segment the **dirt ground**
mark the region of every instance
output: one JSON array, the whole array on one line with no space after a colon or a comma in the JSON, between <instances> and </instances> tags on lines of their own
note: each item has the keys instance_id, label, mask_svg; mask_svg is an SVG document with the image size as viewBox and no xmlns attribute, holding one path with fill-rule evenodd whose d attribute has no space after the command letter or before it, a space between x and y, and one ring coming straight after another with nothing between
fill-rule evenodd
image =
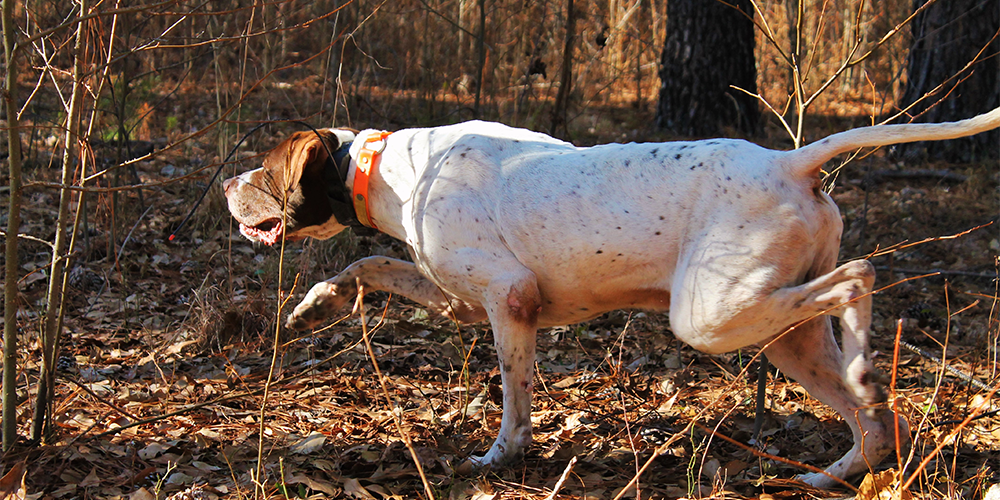
<instances>
[{"instance_id":1,"label":"dirt ground","mask_svg":"<svg viewBox=\"0 0 1000 500\"><path fill-rule=\"evenodd\" d=\"M27 466L26 490L35 498L245 498L260 485L268 498L427 498L414 454L436 499L547 498L559 483L558 498L612 498L624 489L623 497L802 498L844 497L850 491L815 491L789 480L804 469L754 453L746 444L752 432L757 364L752 349L712 357L688 348L672 338L665 315L628 311L611 313L589 323L540 331L533 414L534 442L522 463L466 477L454 470L468 456L486 451L499 425L499 374L488 324L456 326L399 297L373 293L365 299L366 327L356 314L301 338L275 329L280 289L293 295L282 316L312 284L339 271L355 258L375 254L406 257L402 245L385 237L340 236L330 241L288 244L284 250L253 245L238 235L215 185L190 225L171 243L167 239L209 180L204 170L184 181L145 189L90 198L92 222L73 268L52 436L44 446L18 448L3 459ZM874 328L877 366L890 375L897 321L903 317L903 339L984 384L997 382L998 170L995 162L969 165L901 163L880 152L843 169L832 191L845 219L842 259L871 255L878 270ZM997 482L1000 424L995 416L957 425L988 392L946 372L936 360L902 348L895 372L899 411L911 422L913 447L901 450L914 497L981 498L985 486ZM779 374L767 385L767 418L758 450L788 460L824 467L851 447L850 431L838 416ZM205 138L139 165L136 172L143 183L175 179L217 159L217 146ZM22 380L33 382L38 372L37 328L47 282L41 270L22 279ZM628 141L662 138L635 123L653 123L649 112L626 110L593 123L629 122L623 126L579 130L581 144L623 139L609 130L630 130ZM24 209L25 233L50 238L58 199L53 191L29 188ZM49 265L45 246L25 241L21 257L26 273ZM260 153L293 129L274 127L272 135L254 140L247 149ZM824 119L815 122L816 136L851 126L854 120ZM19 431L27 436L33 395L25 393ZM362 340L362 330L369 330L380 378ZM41 161L30 168L38 177L56 173ZM764 144L783 147L778 139L761 139ZM920 170L950 172L948 179ZM625 488L646 464L637 484Z\"/></svg>"}]
</instances>

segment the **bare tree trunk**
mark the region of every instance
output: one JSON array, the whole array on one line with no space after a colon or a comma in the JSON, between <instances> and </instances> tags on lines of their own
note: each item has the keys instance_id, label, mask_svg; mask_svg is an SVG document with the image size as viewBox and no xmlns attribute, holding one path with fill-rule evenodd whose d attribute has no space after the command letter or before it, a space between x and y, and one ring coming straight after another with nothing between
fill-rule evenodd
<instances>
[{"instance_id":1,"label":"bare tree trunk","mask_svg":"<svg viewBox=\"0 0 1000 500\"><path fill-rule=\"evenodd\" d=\"M480 109L482 89L484 84L485 72L485 58L486 60L485 45L486 15L486 0L479 0L479 34L477 40L478 63L477 65L476 86L474 110L474 115L477 120L480 116Z\"/></svg>"},{"instance_id":2,"label":"bare tree trunk","mask_svg":"<svg viewBox=\"0 0 1000 500\"><path fill-rule=\"evenodd\" d=\"M62 325L62 314L65 297L64 291L66 282L64 273L70 258L66 253L68 237L66 229L69 222L69 207L73 192L65 187L60 192L60 200L52 256L52 261L42 335L42 355L41 372L34 414L31 437L32 441L39 441L49 434L51 407L54 395L55 374L58 356ZM82 90L84 46L83 37L85 22L77 25L74 53L73 82L72 93L66 120L66 130L61 183L66 186L71 183L76 148L79 138L80 112L83 95ZM80 0L80 17L87 13L87 0Z\"/></svg>"},{"instance_id":3,"label":"bare tree trunk","mask_svg":"<svg viewBox=\"0 0 1000 500\"><path fill-rule=\"evenodd\" d=\"M794 63L788 65L788 74L787 91L791 95L795 92L796 72L796 68L801 66L801 40L799 28L801 21L801 16L799 16L799 10L801 6L801 0L787 0L785 3L786 13L786 17L788 24L788 34L790 46L790 51L789 55Z\"/></svg>"},{"instance_id":4,"label":"bare tree trunk","mask_svg":"<svg viewBox=\"0 0 1000 500\"><path fill-rule=\"evenodd\" d=\"M461 62L466 60L466 55L468 48L468 36L465 30L459 29L457 33L457 59L459 62L458 73L460 76L463 71ZM468 7L467 5L469 0L458 0L458 12L457 23L461 29L466 26L465 19L467 16Z\"/></svg>"},{"instance_id":5,"label":"bare tree trunk","mask_svg":"<svg viewBox=\"0 0 1000 500\"><path fill-rule=\"evenodd\" d=\"M650 18L649 14L650 8L646 2L641 2L639 6L639 10L636 21L637 33L637 49L634 54L635 66L635 75L636 97L633 106L637 108L641 106L643 102L642 85L643 74L642 67L642 59L641 55L645 50L647 46L648 27L650 23ZM648 46L653 46L650 40Z\"/></svg>"},{"instance_id":6,"label":"bare tree trunk","mask_svg":"<svg viewBox=\"0 0 1000 500\"><path fill-rule=\"evenodd\" d=\"M557 130L561 128L564 134L568 134L567 125L567 114L568 102L572 86L572 65L575 36L575 28L576 18L574 4L574 0L567 0L567 6L566 29L559 89L555 100L552 117L552 124L550 128L550 133L556 136Z\"/></svg>"},{"instance_id":7,"label":"bare tree trunk","mask_svg":"<svg viewBox=\"0 0 1000 500\"><path fill-rule=\"evenodd\" d=\"M910 110L910 116L923 113L917 121L935 122L950 121L971 117L1000 105L1000 62L996 55L1000 50L1000 39L993 38L1000 28L1000 2L976 0L953 0L946 2L937 2L918 15L911 25L914 41L909 54L907 87L900 104L904 108L945 82L939 91ZM968 162L985 157L1000 158L1000 131L995 130L971 137L946 141L900 145L896 149L905 156L921 156L925 153L932 158L958 162ZM966 65L981 52L981 59L966 69ZM919 8L927 0L914 0L914 9Z\"/></svg>"},{"instance_id":8,"label":"bare tree trunk","mask_svg":"<svg viewBox=\"0 0 1000 500\"><path fill-rule=\"evenodd\" d=\"M16 314L19 307L17 272L19 268L18 251L18 234L20 230L20 208L22 191L20 128L17 115L17 89L13 15L14 0L3 0L2 11L2 21L6 69L3 93L7 115L9 181L10 187L8 221L6 236L5 273L5 312L2 390L2 447L5 452L11 449L17 437L16 418L17 397L16 393L17 353L17 319Z\"/></svg>"},{"instance_id":9,"label":"bare tree trunk","mask_svg":"<svg viewBox=\"0 0 1000 500\"><path fill-rule=\"evenodd\" d=\"M661 86L657 116L657 125L685 136L715 136L721 134L724 126L735 126L747 134L755 131L759 114L756 98L729 87L735 86L756 94L756 71L754 57L754 24L743 14L754 15L750 0L738 0L731 3L744 13L720 2L699 0L671 0L667 5L667 22L660 74Z\"/></svg>"}]
</instances>

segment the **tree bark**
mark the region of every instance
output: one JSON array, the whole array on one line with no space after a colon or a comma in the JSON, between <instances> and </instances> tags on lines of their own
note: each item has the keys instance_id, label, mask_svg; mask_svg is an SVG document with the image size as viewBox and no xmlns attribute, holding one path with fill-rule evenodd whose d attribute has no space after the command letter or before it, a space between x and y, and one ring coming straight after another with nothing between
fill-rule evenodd
<instances>
[{"instance_id":1,"label":"tree bark","mask_svg":"<svg viewBox=\"0 0 1000 500\"><path fill-rule=\"evenodd\" d=\"M479 10L479 33L476 41L478 58L477 68L474 111L474 116L477 120L480 116L480 108L482 92L485 76L485 64L486 60L485 39L486 11L486 0L479 0L478 4Z\"/></svg>"},{"instance_id":2,"label":"tree bark","mask_svg":"<svg viewBox=\"0 0 1000 500\"><path fill-rule=\"evenodd\" d=\"M734 127L744 133L751 134L756 130L759 113L757 99L729 86L734 86L756 94L756 72L754 54L754 25L748 16L754 16L750 0L737 0L730 3L739 8L742 12L720 2L700 0L670 0L667 5L667 26L660 71L661 85L656 121L658 126L686 136L718 136L727 126Z\"/></svg>"},{"instance_id":3,"label":"tree bark","mask_svg":"<svg viewBox=\"0 0 1000 500\"><path fill-rule=\"evenodd\" d=\"M552 114L552 120L550 131L551 135L557 135L561 129L564 135L568 135L567 122L567 111L572 85L572 64L576 34L575 33L576 14L573 0L567 0L566 29L562 58L560 85L556 96Z\"/></svg>"},{"instance_id":4,"label":"tree bark","mask_svg":"<svg viewBox=\"0 0 1000 500\"><path fill-rule=\"evenodd\" d=\"M1000 39L994 38L1000 27L1000 1L950 0L937 2L915 18L911 25L913 41L908 60L908 83L900 104L904 108L945 82L941 89L909 110L911 116L921 114L914 122L944 122L968 118L1000 106L1000 59L997 55L1000 50ZM930 158L964 163L980 159L1000 157L1000 131L995 130L971 137L946 141L919 143L898 146L897 151L904 157L917 158L925 155ZM963 71L964 67L981 52L980 60ZM914 0L914 9L920 8L927 0Z\"/></svg>"}]
</instances>

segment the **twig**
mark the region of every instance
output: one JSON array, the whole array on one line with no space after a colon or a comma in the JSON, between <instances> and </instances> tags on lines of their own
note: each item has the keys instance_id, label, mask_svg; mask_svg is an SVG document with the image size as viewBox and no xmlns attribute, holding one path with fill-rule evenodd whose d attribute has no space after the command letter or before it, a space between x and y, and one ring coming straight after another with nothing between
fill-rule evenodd
<instances>
[{"instance_id":1,"label":"twig","mask_svg":"<svg viewBox=\"0 0 1000 500\"><path fill-rule=\"evenodd\" d=\"M228 116L240 109L246 100L273 75L285 70L301 66L325 53L337 42L333 41L321 50L298 61L288 65L270 70L251 85L249 89L245 92L218 117L201 128L183 136L176 141L160 149L106 168L83 178L80 182L80 186L93 179L98 178L113 170L133 165L140 162L148 160L158 155L177 148L183 143L206 134L215 127L220 124L229 122ZM53 183L32 183L38 185L62 187L63 186Z\"/></svg>"},{"instance_id":2,"label":"twig","mask_svg":"<svg viewBox=\"0 0 1000 500\"><path fill-rule=\"evenodd\" d=\"M129 241L134 231L151 209L153 207L151 206L144 211L133 225L123 241L115 257L115 266L117 267L123 253L126 245Z\"/></svg>"},{"instance_id":3,"label":"twig","mask_svg":"<svg viewBox=\"0 0 1000 500\"><path fill-rule=\"evenodd\" d=\"M976 379L971 375L947 363L943 360L924 350L912 344L900 340L899 345L919 355L940 366L946 371L957 377L961 381L982 390L987 391L992 390L990 386Z\"/></svg>"},{"instance_id":4,"label":"twig","mask_svg":"<svg viewBox=\"0 0 1000 500\"><path fill-rule=\"evenodd\" d=\"M74 378L71 378L70 381L84 391L93 397L99 402L104 404L118 413L128 418L133 422L141 419L126 410L111 402L106 400L97 394L91 389Z\"/></svg>"},{"instance_id":5,"label":"twig","mask_svg":"<svg viewBox=\"0 0 1000 500\"><path fill-rule=\"evenodd\" d=\"M558 480L554 486L550 494L546 496L545 500L554 500L556 496L560 490L567 479L573 468L577 462L577 457L573 456L570 460L568 464Z\"/></svg>"},{"instance_id":6,"label":"twig","mask_svg":"<svg viewBox=\"0 0 1000 500\"><path fill-rule=\"evenodd\" d=\"M952 446L956 435L963 431L968 424L977 418L981 414L982 406L991 400L1000 387L1000 382L996 386L992 387L990 391L983 400L983 403L973 408L972 412L960 422L958 426L951 430L947 435L941 436L937 439L937 443L933 450L924 457L910 476L900 487L901 492L907 490L916 479L918 475L940 452L946 446Z\"/></svg>"},{"instance_id":7,"label":"twig","mask_svg":"<svg viewBox=\"0 0 1000 500\"><path fill-rule=\"evenodd\" d=\"M130 428L159 421L171 417L176 416L198 409L217 404L222 402L245 397L258 395L263 392L263 388L259 389L235 394L231 394L213 400L186 406L178 410L168 413L128 423L128 424L96 434L88 438L83 442L89 442L105 436L116 434Z\"/></svg>"},{"instance_id":8,"label":"twig","mask_svg":"<svg viewBox=\"0 0 1000 500\"><path fill-rule=\"evenodd\" d=\"M969 422L983 419L988 418L995 416L1000 413L1000 409L996 409L988 412L984 412L977 415L972 418ZM936 423L932 427L936 428L948 425L958 424L963 422L963 419L952 419Z\"/></svg>"},{"instance_id":9,"label":"twig","mask_svg":"<svg viewBox=\"0 0 1000 500\"><path fill-rule=\"evenodd\" d=\"M636 473L639 473L639 454L635 446L635 436L631 429L628 418L628 410L625 399L625 395L623 392L619 392L619 401L621 402L623 418L630 448L635 458L636 466ZM641 489L639 483L636 482L635 496L637 500L641 500ZM574 456L570 464L570 468L577 457ZM558 489L558 488L553 491L553 496ZM565 476L565 471L564 473L563 480Z\"/></svg>"},{"instance_id":10,"label":"twig","mask_svg":"<svg viewBox=\"0 0 1000 500\"><path fill-rule=\"evenodd\" d=\"M703 427L695 422L723 398L728 390L722 390L718 396L703 407L682 430L670 437L665 443L661 444L625 487L620 490L614 500L620 500L639 479L652 463L656 457L665 452L669 446L685 435L695 426ZM743 376L752 362L760 356L770 345L794 331L801 325L818 317L829 314L834 310L847 304L841 304L817 313L811 317L789 327L774 337L760 348L757 354L752 357L741 372L726 389L732 388ZM899 280L869 293L855 298L847 303L852 303L867 297L883 292L900 284L929 276L923 275ZM805 469L814 470L811 466L802 465ZM798 462L786 462L798 466ZM771 457L767 454L761 453L761 456Z\"/></svg>"},{"instance_id":11,"label":"twig","mask_svg":"<svg viewBox=\"0 0 1000 500\"><path fill-rule=\"evenodd\" d=\"M922 115L941 102L963 81L970 76L965 76L958 82L943 96L923 111L913 116L909 115L909 110L925 100L935 95L950 82L964 74L974 64L980 62L980 57L991 45L1000 33L1000 29L993 36L980 50L975 57L968 62L963 68L948 78L916 100L898 112L880 122L879 124L886 124L906 114L912 120ZM914 12L912 17L917 15L920 11L929 6L934 1L929 1Z\"/></svg>"},{"instance_id":12,"label":"twig","mask_svg":"<svg viewBox=\"0 0 1000 500\"><path fill-rule=\"evenodd\" d=\"M844 480L829 473L824 470L814 466L793 460L773 455L742 443L713 429L711 429L693 421L693 425L704 432L743 449L750 452L759 457L765 458L808 470L812 472L820 473L825 475L856 493L858 490L852 485Z\"/></svg>"},{"instance_id":13,"label":"twig","mask_svg":"<svg viewBox=\"0 0 1000 500\"><path fill-rule=\"evenodd\" d=\"M290 299L297 284L299 275L297 273L293 284L286 297L282 297L281 280L283 276L286 239L286 232L282 231L279 251L278 268L278 288L276 317L271 360L263 392L263 396L260 404L256 468L252 472L252 480L254 484L254 494L256 498L266 498L266 493L261 477L263 466L263 450L265 427L266 407L276 367L278 354L281 348L280 335L282 327L280 319L283 308ZM287 227L289 185L284 187L282 194L282 227ZM290 157L286 157L285 172L291 168L287 163ZM284 179L288 179L287 173Z\"/></svg>"},{"instance_id":14,"label":"twig","mask_svg":"<svg viewBox=\"0 0 1000 500\"><path fill-rule=\"evenodd\" d=\"M881 250L876 250L862 258L868 259L896 252L903 249L928 243L940 241L956 239L978 230L992 225L993 221L968 229L952 235L931 237L915 242L909 244L906 240Z\"/></svg>"},{"instance_id":15,"label":"twig","mask_svg":"<svg viewBox=\"0 0 1000 500\"><path fill-rule=\"evenodd\" d=\"M787 121L785 119L782 113L780 113L759 93L752 93L740 87L731 85L730 88L744 93L757 99L765 105L779 121L785 130L794 141L795 135Z\"/></svg>"},{"instance_id":16,"label":"twig","mask_svg":"<svg viewBox=\"0 0 1000 500\"><path fill-rule=\"evenodd\" d=\"M54 27L42 31L32 36L27 36L18 43L18 47L28 45L66 28L83 22L93 18L104 16L122 14L144 13L156 8L163 7L173 4L177 4L178 0L167 0L162 2L121 8L81 15Z\"/></svg>"},{"instance_id":17,"label":"twig","mask_svg":"<svg viewBox=\"0 0 1000 500\"><path fill-rule=\"evenodd\" d=\"M213 400L186 406L178 410L168 413L132 422L123 426L108 430L88 438L86 442L109 435L115 434L129 428L155 422L171 417L179 415L195 410L227 401L238 399L250 396L255 396L263 393L263 388L222 396ZM316 367L329 362L335 359L343 354L354 350L355 347L363 341L358 340L334 354L315 363L311 367ZM305 373L301 373L283 379L284 382L293 382L308 375Z\"/></svg>"},{"instance_id":18,"label":"twig","mask_svg":"<svg viewBox=\"0 0 1000 500\"><path fill-rule=\"evenodd\" d=\"M81 432L70 439L64 444L59 446L62 450L71 449L75 449L73 447L78 440L82 439L85 435L102 422L113 412L108 410L94 419L93 423L86 428ZM64 461L62 465L56 470L60 471L68 461ZM61 473L57 472L53 477L59 477Z\"/></svg>"},{"instance_id":19,"label":"twig","mask_svg":"<svg viewBox=\"0 0 1000 500\"><path fill-rule=\"evenodd\" d=\"M936 269L926 270L885 266L876 266L876 270L884 271L898 272L904 274L908 274L930 276L938 275L953 276L963 276L987 279L996 279L998 274L983 273L979 273L967 271L949 270Z\"/></svg>"},{"instance_id":20,"label":"twig","mask_svg":"<svg viewBox=\"0 0 1000 500\"><path fill-rule=\"evenodd\" d=\"M54 246L51 242L29 235L22 233L17 234L17 238L25 240L44 244L50 248ZM0 236L7 237L7 232L3 230L0 230Z\"/></svg>"},{"instance_id":21,"label":"twig","mask_svg":"<svg viewBox=\"0 0 1000 500\"><path fill-rule=\"evenodd\" d=\"M894 345L892 363L891 378L889 387L891 404L891 409L894 415L898 414L898 402L896 392L896 380L898 371L899 349L901 341L902 329L902 318L897 321L897 327ZM894 430L895 448L898 467L902 468L903 464L901 454L900 431L899 420L897 416L894 421Z\"/></svg>"},{"instance_id":22,"label":"twig","mask_svg":"<svg viewBox=\"0 0 1000 500\"><path fill-rule=\"evenodd\" d=\"M691 420L684 429L674 434L665 442L657 447L655 450L639 470L628 483L617 494L613 500L620 500L638 481L641 476L651 465L656 458L666 452L671 445L689 432L695 424L695 420ZM708 408L714 406L715 403L721 399L720 397L708 404L702 412L707 411Z\"/></svg>"},{"instance_id":23,"label":"twig","mask_svg":"<svg viewBox=\"0 0 1000 500\"><path fill-rule=\"evenodd\" d=\"M115 257L114 267L117 267L125 248L131 237L134 231L145 216L153 207L151 204L140 216L134 224L122 242L120 247ZM100 297L110 281L106 275L95 297ZM84 316L90 312L99 302L96 300L90 304L84 313Z\"/></svg>"},{"instance_id":24,"label":"twig","mask_svg":"<svg viewBox=\"0 0 1000 500\"><path fill-rule=\"evenodd\" d=\"M866 53L854 60L852 58L860 47L860 42L856 43L851 52L841 65L828 80L824 82L821 86L805 103L806 108L835 81L847 68L859 64L864 61L914 18L938 0L929 0L918 8L908 17L888 32Z\"/></svg>"},{"instance_id":25,"label":"twig","mask_svg":"<svg viewBox=\"0 0 1000 500\"><path fill-rule=\"evenodd\" d=\"M920 169L916 170L899 171L885 170L876 171L871 173L872 178L870 182L876 182L883 178L902 178L906 179L923 178L934 178L946 181L952 181L961 183L968 181L968 176L944 170Z\"/></svg>"}]
</instances>

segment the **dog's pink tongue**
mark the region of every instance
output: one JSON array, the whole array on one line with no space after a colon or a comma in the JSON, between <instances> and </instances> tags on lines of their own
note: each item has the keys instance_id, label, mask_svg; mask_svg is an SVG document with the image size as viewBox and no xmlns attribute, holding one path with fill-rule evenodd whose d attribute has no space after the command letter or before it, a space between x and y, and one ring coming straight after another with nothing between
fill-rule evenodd
<instances>
[{"instance_id":1,"label":"dog's pink tongue","mask_svg":"<svg viewBox=\"0 0 1000 500\"><path fill-rule=\"evenodd\" d=\"M263 231L255 227L247 226L241 223L240 226L240 232L246 237L251 240L261 242L269 246L274 245L278 240L280 238L283 227L283 225L279 222L268 231Z\"/></svg>"}]
</instances>

